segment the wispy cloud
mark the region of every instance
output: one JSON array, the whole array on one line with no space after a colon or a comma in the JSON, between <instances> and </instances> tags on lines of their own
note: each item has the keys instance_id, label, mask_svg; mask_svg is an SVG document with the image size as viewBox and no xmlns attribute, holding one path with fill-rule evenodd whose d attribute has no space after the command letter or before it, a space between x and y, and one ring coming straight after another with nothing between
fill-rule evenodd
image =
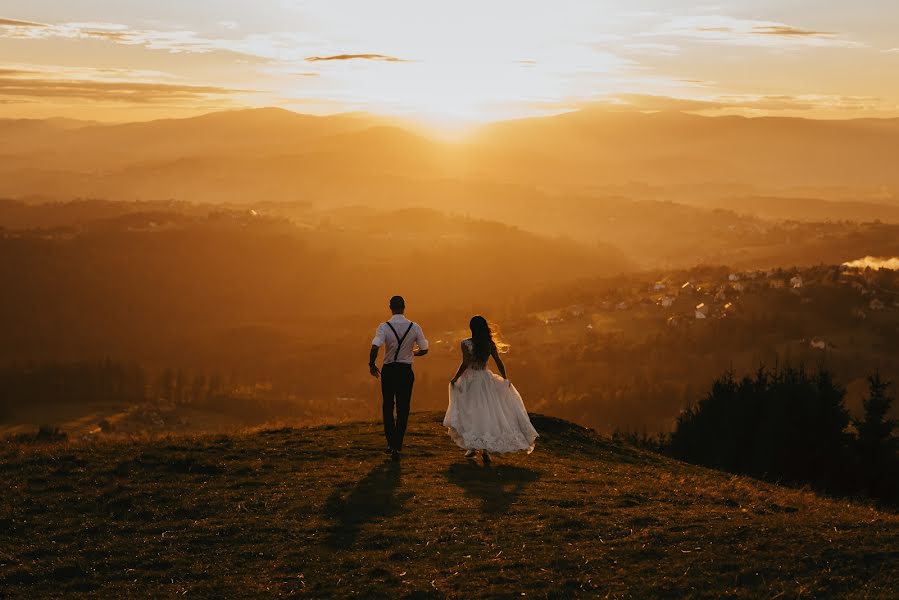
<instances>
[{"instance_id":1,"label":"wispy cloud","mask_svg":"<svg viewBox=\"0 0 899 600\"><path fill-rule=\"evenodd\" d=\"M13 27L34 28L38 28L47 27L46 25L37 23L17 20L2 18L0 18L0 27Z\"/></svg>"},{"instance_id":2,"label":"wispy cloud","mask_svg":"<svg viewBox=\"0 0 899 600\"><path fill-rule=\"evenodd\" d=\"M214 38L201 35L195 31L176 29L167 31L146 29L134 29L122 24L98 22L94 23L82 23L42 24L17 21L15 26L0 27L0 37L24 39L49 39L53 38L76 39L96 39L123 45L141 46L149 49L166 51L172 53L198 53L225 52L240 55L247 58L270 60L285 52L291 40L278 40L276 35L259 35L236 39Z\"/></svg>"},{"instance_id":3,"label":"wispy cloud","mask_svg":"<svg viewBox=\"0 0 899 600\"><path fill-rule=\"evenodd\" d=\"M24 76L38 73L36 71L30 70L11 68L0 68L0 77L17 76Z\"/></svg>"},{"instance_id":4,"label":"wispy cloud","mask_svg":"<svg viewBox=\"0 0 899 600\"><path fill-rule=\"evenodd\" d=\"M138 104L192 101L249 92L246 90L231 89L215 86L192 85L154 81L128 80L111 80L102 78L72 78L46 71L11 69L1 69L0 74L0 97L9 102L17 99L40 98L63 98L89 100L103 102L125 102Z\"/></svg>"},{"instance_id":5,"label":"wispy cloud","mask_svg":"<svg viewBox=\"0 0 899 600\"><path fill-rule=\"evenodd\" d=\"M809 46L864 47L862 43L847 39L837 32L815 30L777 22L742 19L721 15L679 17L671 20L649 35L656 35L687 38L710 42L726 44L788 47Z\"/></svg>"},{"instance_id":6,"label":"wispy cloud","mask_svg":"<svg viewBox=\"0 0 899 600\"><path fill-rule=\"evenodd\" d=\"M304 59L309 62L336 61L361 60L392 62L411 62L409 60L391 56L379 54L365 53L360 54L341 54L329 56L311 56Z\"/></svg>"},{"instance_id":7,"label":"wispy cloud","mask_svg":"<svg viewBox=\"0 0 899 600\"><path fill-rule=\"evenodd\" d=\"M652 42L631 42L621 46L622 50L627 53L639 55L660 56L675 56L681 53L681 49L678 45Z\"/></svg>"},{"instance_id":8,"label":"wispy cloud","mask_svg":"<svg viewBox=\"0 0 899 600\"><path fill-rule=\"evenodd\" d=\"M875 110L881 105L882 99L877 97L820 95L720 95L709 98L686 98L640 94L618 94L612 99L629 110L654 111L707 112L733 111L737 110L767 112L820 110L837 111L852 111Z\"/></svg>"},{"instance_id":9,"label":"wispy cloud","mask_svg":"<svg viewBox=\"0 0 899 600\"><path fill-rule=\"evenodd\" d=\"M763 26L753 26L750 33L758 35L770 35L790 37L798 36L799 37L823 37L830 38L835 36L836 34L832 32L827 32L817 31L793 27L786 25L765 25Z\"/></svg>"}]
</instances>

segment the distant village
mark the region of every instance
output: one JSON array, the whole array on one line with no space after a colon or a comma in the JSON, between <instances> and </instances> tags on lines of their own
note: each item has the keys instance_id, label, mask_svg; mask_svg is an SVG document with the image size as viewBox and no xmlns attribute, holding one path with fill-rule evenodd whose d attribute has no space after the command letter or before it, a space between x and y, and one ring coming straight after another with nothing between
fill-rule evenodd
<instances>
[{"instance_id":1,"label":"distant village","mask_svg":"<svg viewBox=\"0 0 899 600\"><path fill-rule=\"evenodd\" d=\"M550 325L580 319L593 312L661 311L669 327L690 327L702 322L726 319L739 315L747 301L787 294L799 299L800 304L810 304L821 294L838 288L852 298L847 309L851 318L863 322L877 312L894 311L899 315L899 270L860 268L848 265L813 267L729 272L723 269L700 268L678 275L669 276L598 298L595 304L579 304L536 314L537 319L545 325ZM825 340L816 338L808 341L811 347L824 350L829 346ZM586 327L591 330L594 324L588 323Z\"/></svg>"}]
</instances>

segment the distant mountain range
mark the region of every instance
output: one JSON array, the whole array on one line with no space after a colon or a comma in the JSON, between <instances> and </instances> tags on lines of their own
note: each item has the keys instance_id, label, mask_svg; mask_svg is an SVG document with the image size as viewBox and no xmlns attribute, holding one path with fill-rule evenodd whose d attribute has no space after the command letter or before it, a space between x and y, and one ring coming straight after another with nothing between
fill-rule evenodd
<instances>
[{"instance_id":1,"label":"distant mountain range","mask_svg":"<svg viewBox=\"0 0 899 600\"><path fill-rule=\"evenodd\" d=\"M591 108L555 116L494 123L481 128L463 143L448 144L367 114L313 116L272 108L211 113L198 117L112 125L59 119L37 120L0 120L0 197L54 199L88 197L250 202L305 199L335 205L399 193L416 183L415 197L438 191L449 182L471 186L517 186L565 196L598 197L615 195L636 198L722 205L745 209L736 199L771 196L848 201L865 200L877 213L877 206L899 205L899 169L894 168L899 149L899 119L828 121L785 118L710 117L676 112L640 113Z\"/></svg>"}]
</instances>

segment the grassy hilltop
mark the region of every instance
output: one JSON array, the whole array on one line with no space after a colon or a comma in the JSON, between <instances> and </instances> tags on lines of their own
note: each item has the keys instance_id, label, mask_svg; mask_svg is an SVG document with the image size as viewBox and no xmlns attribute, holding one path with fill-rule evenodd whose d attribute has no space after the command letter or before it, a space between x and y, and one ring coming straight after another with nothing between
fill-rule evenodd
<instances>
[{"instance_id":1,"label":"grassy hilltop","mask_svg":"<svg viewBox=\"0 0 899 600\"><path fill-rule=\"evenodd\" d=\"M895 598L899 593L899 516L673 461L604 439L567 422L537 416L533 421L541 436L533 456L499 457L491 468L466 462L444 433L436 413L413 414L405 458L399 464L384 460L380 424L362 423L306 429L281 429L241 435L37 444L9 440L1 446L0 471L6 490L0 497L0 597L250 597L491 598L808 597Z\"/></svg>"}]
</instances>

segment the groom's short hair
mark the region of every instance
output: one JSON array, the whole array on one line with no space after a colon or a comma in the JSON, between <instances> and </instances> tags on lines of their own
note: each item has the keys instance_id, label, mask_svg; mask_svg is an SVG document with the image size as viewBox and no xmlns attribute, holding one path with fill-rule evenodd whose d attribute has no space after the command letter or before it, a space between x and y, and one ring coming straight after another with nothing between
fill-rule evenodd
<instances>
[{"instance_id":1,"label":"groom's short hair","mask_svg":"<svg viewBox=\"0 0 899 600\"><path fill-rule=\"evenodd\" d=\"M403 296L394 296L390 299L389 306L391 310L399 310L405 308L405 302Z\"/></svg>"}]
</instances>

